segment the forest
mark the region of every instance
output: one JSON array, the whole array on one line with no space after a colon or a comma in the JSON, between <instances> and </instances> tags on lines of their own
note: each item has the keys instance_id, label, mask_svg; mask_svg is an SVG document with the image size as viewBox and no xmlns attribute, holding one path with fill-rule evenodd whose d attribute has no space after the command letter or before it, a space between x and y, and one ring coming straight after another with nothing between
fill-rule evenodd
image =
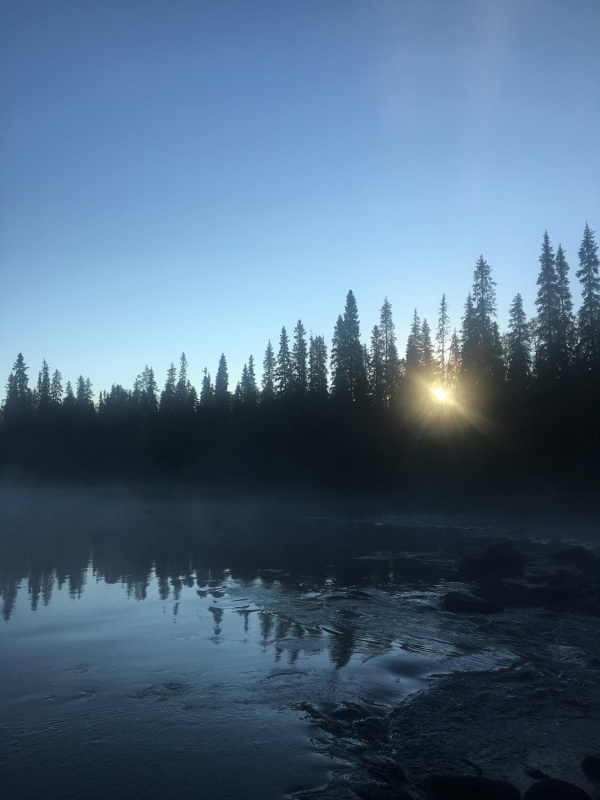
<instances>
[{"instance_id":1,"label":"forest","mask_svg":"<svg viewBox=\"0 0 600 800\"><path fill-rule=\"evenodd\" d=\"M324 335L308 336L300 319L290 336L283 327L276 347L268 341L259 382L255 360L250 356L236 385L231 387L225 354L221 355L214 379L205 367L199 391L189 380L186 353L170 365L162 391L156 382L153 368L146 365L129 389L116 383L95 400L91 382L80 375L74 387L44 361L32 388L24 355L19 352L8 377L0 418L0 469L7 475L58 480L185 480L209 486L362 488L402 494L424 500L476 493L499 493L509 490L564 489L597 499L600 461L600 283L598 249L594 232L585 224L575 275L580 284L581 305L575 309L565 254L560 244L555 252L547 232L543 236L537 281L536 315L528 320L520 293L510 304L508 330L502 333L497 322L496 286L491 268L482 255L476 262L471 290L465 301L459 330L451 330L446 295L442 296L434 330L415 310L403 353L397 343L391 305L386 297L367 344L361 338L357 300L349 290L343 311L336 320L329 352Z\"/></svg>"}]
</instances>

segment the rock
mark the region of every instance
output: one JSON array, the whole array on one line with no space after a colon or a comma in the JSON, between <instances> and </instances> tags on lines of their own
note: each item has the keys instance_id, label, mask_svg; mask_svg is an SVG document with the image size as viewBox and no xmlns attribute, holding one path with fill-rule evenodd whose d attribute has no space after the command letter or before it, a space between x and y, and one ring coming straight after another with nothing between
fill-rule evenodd
<instances>
[{"instance_id":1,"label":"rock","mask_svg":"<svg viewBox=\"0 0 600 800\"><path fill-rule=\"evenodd\" d=\"M588 779L595 781L600 781L600 756L588 755L581 761L581 769Z\"/></svg>"},{"instance_id":2,"label":"rock","mask_svg":"<svg viewBox=\"0 0 600 800\"><path fill-rule=\"evenodd\" d=\"M509 782L478 777L454 775L437 775L430 777L426 782L433 800L522 800L519 790Z\"/></svg>"},{"instance_id":3,"label":"rock","mask_svg":"<svg viewBox=\"0 0 600 800\"><path fill-rule=\"evenodd\" d=\"M406 778L405 773L396 760L389 756L374 754L367 754L363 760L363 765L377 780L389 783L405 782Z\"/></svg>"},{"instance_id":4,"label":"rock","mask_svg":"<svg viewBox=\"0 0 600 800\"><path fill-rule=\"evenodd\" d=\"M362 781L350 784L352 791L362 800L413 800L408 794L402 790L377 781Z\"/></svg>"},{"instance_id":5,"label":"rock","mask_svg":"<svg viewBox=\"0 0 600 800\"><path fill-rule=\"evenodd\" d=\"M592 800L591 796L586 792L580 788L568 782L550 778L539 781L528 788L523 796L523 800Z\"/></svg>"},{"instance_id":6,"label":"rock","mask_svg":"<svg viewBox=\"0 0 600 800\"><path fill-rule=\"evenodd\" d=\"M507 542L500 542L491 545L484 549L483 552L467 555L460 560L459 569L462 574L469 578L481 578L494 576L498 577L505 576L513 576L522 574L527 558Z\"/></svg>"},{"instance_id":7,"label":"rock","mask_svg":"<svg viewBox=\"0 0 600 800\"><path fill-rule=\"evenodd\" d=\"M485 614L498 613L503 611L502 606L484 599L476 597L465 592L453 591L446 594L442 601L442 608L446 611L457 613Z\"/></svg>"}]
</instances>

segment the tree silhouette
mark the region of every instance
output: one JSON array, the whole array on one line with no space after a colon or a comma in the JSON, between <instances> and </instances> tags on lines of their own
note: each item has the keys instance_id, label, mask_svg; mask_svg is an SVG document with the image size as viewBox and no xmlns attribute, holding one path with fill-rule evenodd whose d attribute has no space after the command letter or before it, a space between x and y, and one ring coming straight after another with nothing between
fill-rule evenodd
<instances>
[{"instance_id":1,"label":"tree silhouette","mask_svg":"<svg viewBox=\"0 0 600 800\"><path fill-rule=\"evenodd\" d=\"M265 353L263 363L262 388L261 397L261 401L268 403L274 399L275 395L275 373L276 365L275 356L271 341L269 339Z\"/></svg>"},{"instance_id":2,"label":"tree silhouette","mask_svg":"<svg viewBox=\"0 0 600 800\"><path fill-rule=\"evenodd\" d=\"M216 375L215 382L214 397L215 405L220 408L224 408L228 406L229 402L227 361L223 353L220 358Z\"/></svg>"},{"instance_id":3,"label":"tree silhouette","mask_svg":"<svg viewBox=\"0 0 600 800\"><path fill-rule=\"evenodd\" d=\"M582 243L578 252L580 269L575 273L582 286L582 304L579 311L579 333L578 360L584 371L589 373L596 377L600 377L600 283L598 249L593 233L586 222Z\"/></svg>"},{"instance_id":4,"label":"tree silhouette","mask_svg":"<svg viewBox=\"0 0 600 800\"><path fill-rule=\"evenodd\" d=\"M293 373L292 358L289 346L289 338L285 326L281 330L278 353L276 362L275 375L275 381L277 394L281 397L287 394L291 391L293 383Z\"/></svg>"}]
</instances>

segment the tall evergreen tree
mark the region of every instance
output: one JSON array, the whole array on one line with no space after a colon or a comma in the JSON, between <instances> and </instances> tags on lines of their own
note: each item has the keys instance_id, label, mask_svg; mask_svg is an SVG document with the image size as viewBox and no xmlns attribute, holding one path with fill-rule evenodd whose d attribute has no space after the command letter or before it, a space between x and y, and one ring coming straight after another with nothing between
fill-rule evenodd
<instances>
[{"instance_id":1,"label":"tall evergreen tree","mask_svg":"<svg viewBox=\"0 0 600 800\"><path fill-rule=\"evenodd\" d=\"M468 384L475 386L492 379L499 381L503 378L504 370L499 329L494 319L496 312L495 282L492 278L490 266L481 255L475 266L472 290L467 299L462 324L462 366L464 378Z\"/></svg>"},{"instance_id":2,"label":"tall evergreen tree","mask_svg":"<svg viewBox=\"0 0 600 800\"><path fill-rule=\"evenodd\" d=\"M293 385L293 371L292 358L289 346L289 338L285 326L281 330L276 366L275 376L277 395L282 396L289 393Z\"/></svg>"},{"instance_id":3,"label":"tall evergreen tree","mask_svg":"<svg viewBox=\"0 0 600 800\"><path fill-rule=\"evenodd\" d=\"M50 398L52 403L59 406L62 401L63 392L62 381L62 377L61 373L57 370L53 371L52 379L50 389Z\"/></svg>"},{"instance_id":4,"label":"tall evergreen tree","mask_svg":"<svg viewBox=\"0 0 600 800\"><path fill-rule=\"evenodd\" d=\"M40 408L43 408L48 406L50 402L51 384L49 367L47 362L44 358L42 365L42 368L38 374L37 391Z\"/></svg>"},{"instance_id":5,"label":"tall evergreen tree","mask_svg":"<svg viewBox=\"0 0 600 800\"><path fill-rule=\"evenodd\" d=\"M292 352L292 380L295 391L302 395L306 394L307 388L307 357L308 355L306 337L306 332L301 320L298 320L294 332L294 340Z\"/></svg>"},{"instance_id":6,"label":"tall evergreen tree","mask_svg":"<svg viewBox=\"0 0 600 800\"><path fill-rule=\"evenodd\" d=\"M582 304L580 308L578 317L579 329L578 358L583 370L596 376L600 376L600 263L598 255L598 246L596 242L594 233L586 222L581 246L578 252L579 258L579 270L575 273L582 286Z\"/></svg>"},{"instance_id":7,"label":"tall evergreen tree","mask_svg":"<svg viewBox=\"0 0 600 800\"><path fill-rule=\"evenodd\" d=\"M562 372L566 372L571 364L573 359L576 341L576 329L572 298L568 277L569 267L562 247L559 243L556 255L555 262L557 281L557 288L559 304L559 352Z\"/></svg>"},{"instance_id":8,"label":"tall evergreen tree","mask_svg":"<svg viewBox=\"0 0 600 800\"><path fill-rule=\"evenodd\" d=\"M432 381L434 374L434 351L431 336L431 329L426 319L424 319L421 328L422 365L424 378L428 381Z\"/></svg>"},{"instance_id":9,"label":"tall evergreen tree","mask_svg":"<svg viewBox=\"0 0 600 800\"><path fill-rule=\"evenodd\" d=\"M364 349L360 339L360 327L357 304L353 293L351 289L347 294L344 315L339 317L335 328L332 349L332 361L333 391L336 396L354 403L367 399L367 373L365 365Z\"/></svg>"},{"instance_id":10,"label":"tall evergreen tree","mask_svg":"<svg viewBox=\"0 0 600 800\"><path fill-rule=\"evenodd\" d=\"M176 406L177 369L172 361L167 372L166 382L160 398L160 409L161 413L168 413L174 411Z\"/></svg>"},{"instance_id":11,"label":"tall evergreen tree","mask_svg":"<svg viewBox=\"0 0 600 800\"><path fill-rule=\"evenodd\" d=\"M379 326L375 325L373 328L371 338L369 380L369 390L375 405L383 407L385 404L384 368L383 341L381 332Z\"/></svg>"},{"instance_id":12,"label":"tall evergreen tree","mask_svg":"<svg viewBox=\"0 0 600 800\"><path fill-rule=\"evenodd\" d=\"M227 406L229 402L227 361L223 353L220 358L215 380L214 395L215 405L222 408Z\"/></svg>"},{"instance_id":13,"label":"tall evergreen tree","mask_svg":"<svg viewBox=\"0 0 600 800\"><path fill-rule=\"evenodd\" d=\"M531 340L530 329L523 306L523 300L521 295L517 293L510 307L509 315L509 332L507 336L507 377L510 384L520 389L526 388L529 384L531 372Z\"/></svg>"},{"instance_id":14,"label":"tall evergreen tree","mask_svg":"<svg viewBox=\"0 0 600 800\"><path fill-rule=\"evenodd\" d=\"M22 353L19 353L13 367L6 386L6 395L4 407L6 413L16 413L23 414L30 410L32 402L32 396L28 384L27 366Z\"/></svg>"},{"instance_id":15,"label":"tall evergreen tree","mask_svg":"<svg viewBox=\"0 0 600 800\"><path fill-rule=\"evenodd\" d=\"M407 342L405 359L406 367L406 371L409 376L422 367L423 361L422 325L416 308L414 311Z\"/></svg>"},{"instance_id":16,"label":"tall evergreen tree","mask_svg":"<svg viewBox=\"0 0 600 800\"><path fill-rule=\"evenodd\" d=\"M158 387L153 370L147 364L139 377L140 381L141 391L140 401L144 408L151 413L155 413L158 409Z\"/></svg>"},{"instance_id":17,"label":"tall evergreen tree","mask_svg":"<svg viewBox=\"0 0 600 800\"><path fill-rule=\"evenodd\" d=\"M382 358L382 393L383 403L387 408L396 399L400 381L400 366L396 341L395 328L393 320L391 304L386 296L380 312L380 319L379 330L381 338Z\"/></svg>"},{"instance_id":18,"label":"tall evergreen tree","mask_svg":"<svg viewBox=\"0 0 600 800\"><path fill-rule=\"evenodd\" d=\"M212 408L214 397L214 388L212 384L211 377L206 367L203 369L203 377L201 386L200 401L200 406L205 409Z\"/></svg>"},{"instance_id":19,"label":"tall evergreen tree","mask_svg":"<svg viewBox=\"0 0 600 800\"><path fill-rule=\"evenodd\" d=\"M271 341L269 339L263 362L262 388L261 397L261 401L269 402L275 397L275 381L276 363L275 356Z\"/></svg>"},{"instance_id":20,"label":"tall evergreen tree","mask_svg":"<svg viewBox=\"0 0 600 800\"><path fill-rule=\"evenodd\" d=\"M450 334L450 322L446 295L444 292L439 306L438 323L436 334L437 351L439 370L439 374L442 384L446 382L446 367L448 355L448 350Z\"/></svg>"},{"instance_id":21,"label":"tall evergreen tree","mask_svg":"<svg viewBox=\"0 0 600 800\"><path fill-rule=\"evenodd\" d=\"M244 404L251 406L256 403L258 396L255 373L254 360L252 355L250 355L248 363L243 366L242 377L240 382L239 397Z\"/></svg>"},{"instance_id":22,"label":"tall evergreen tree","mask_svg":"<svg viewBox=\"0 0 600 800\"><path fill-rule=\"evenodd\" d=\"M460 341L456 329L455 329L450 339L448 350L448 354L445 373L445 385L447 389L456 389L462 369Z\"/></svg>"},{"instance_id":23,"label":"tall evergreen tree","mask_svg":"<svg viewBox=\"0 0 600 800\"><path fill-rule=\"evenodd\" d=\"M323 399L327 397L328 389L327 350L324 337L320 335L310 337L309 354L309 365L308 386L310 395L314 398L319 398Z\"/></svg>"},{"instance_id":24,"label":"tall evergreen tree","mask_svg":"<svg viewBox=\"0 0 600 800\"><path fill-rule=\"evenodd\" d=\"M540 258L540 270L537 281L538 291L536 302L537 311L536 328L536 370L538 378L554 380L560 372L560 338L561 316L559 291L555 257L552 249L547 231L545 230Z\"/></svg>"}]
</instances>

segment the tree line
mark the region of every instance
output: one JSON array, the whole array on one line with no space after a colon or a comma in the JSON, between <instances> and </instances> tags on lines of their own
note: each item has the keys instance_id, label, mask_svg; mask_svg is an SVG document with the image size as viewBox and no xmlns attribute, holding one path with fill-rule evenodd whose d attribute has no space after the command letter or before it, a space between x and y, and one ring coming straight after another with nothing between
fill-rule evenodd
<instances>
[{"instance_id":1,"label":"tree line","mask_svg":"<svg viewBox=\"0 0 600 800\"><path fill-rule=\"evenodd\" d=\"M344 310L336 319L329 353L324 335L308 336L300 319L291 335L282 327L276 349L270 340L265 350L260 381L252 354L234 388L230 386L226 356L221 354L214 379L205 367L199 391L189 381L187 356L182 352L178 368L172 362L161 390L152 368L146 365L129 389L115 383L95 401L91 381L80 375L74 387L44 360L35 385L30 388L26 361L19 352L8 379L0 419L1 466L61 475L80 473L118 475L144 472L191 476L216 481L250 475L291 479L301 471L340 481L404 482L444 477L444 470L454 471L454 478L468 482L469 474L492 481L527 470L585 473L592 482L600 446L600 283L598 249L594 232L586 224L578 254L577 278L581 287L581 306L575 311L565 253L560 243L555 252L547 232L543 235L537 280L536 315L528 320L520 292L514 297L509 310L508 330L502 333L497 322L496 287L491 267L482 255L477 261L459 329L451 329L447 297L442 294L435 329L414 310L404 353L400 355L390 302L385 298L367 344L362 340L357 302L352 290L347 293Z\"/></svg>"}]
</instances>

